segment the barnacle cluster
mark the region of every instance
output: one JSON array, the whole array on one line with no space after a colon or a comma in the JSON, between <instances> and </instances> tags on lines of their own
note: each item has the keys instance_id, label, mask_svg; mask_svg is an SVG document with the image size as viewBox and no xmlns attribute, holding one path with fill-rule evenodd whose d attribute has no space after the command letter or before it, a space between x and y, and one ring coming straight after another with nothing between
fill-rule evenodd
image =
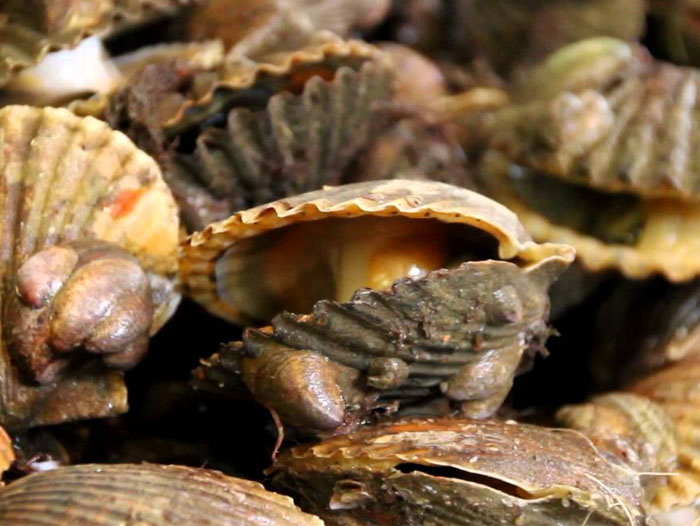
<instances>
[{"instance_id":1,"label":"barnacle cluster","mask_svg":"<svg viewBox=\"0 0 700 526\"><path fill-rule=\"evenodd\" d=\"M514 525L685 526L700 524L700 36L695 1L679 0L0 0L0 524L12 526L233 526Z\"/></svg>"}]
</instances>

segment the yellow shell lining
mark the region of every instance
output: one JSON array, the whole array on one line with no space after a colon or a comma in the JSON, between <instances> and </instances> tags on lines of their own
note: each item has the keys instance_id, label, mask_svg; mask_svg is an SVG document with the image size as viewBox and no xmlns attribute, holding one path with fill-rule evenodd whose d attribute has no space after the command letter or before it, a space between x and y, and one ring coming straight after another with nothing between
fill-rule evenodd
<instances>
[{"instance_id":1,"label":"yellow shell lining","mask_svg":"<svg viewBox=\"0 0 700 526\"><path fill-rule=\"evenodd\" d=\"M442 183L397 180L368 182L326 189L278 201L238 213L226 220L212 224L203 231L194 234L183 243L180 255L180 273L183 291L214 314L234 322L239 321L245 316L240 309L224 301L217 292L216 263L219 257L237 241L295 223L333 217L357 217L361 216L431 218L448 223L458 223L472 226L493 236L499 242L499 256L503 259L517 258L526 265L538 263L550 257L556 257L570 262L573 258L573 250L566 246L550 244L540 245L532 242L512 212L495 202L477 193Z\"/></svg>"}]
</instances>

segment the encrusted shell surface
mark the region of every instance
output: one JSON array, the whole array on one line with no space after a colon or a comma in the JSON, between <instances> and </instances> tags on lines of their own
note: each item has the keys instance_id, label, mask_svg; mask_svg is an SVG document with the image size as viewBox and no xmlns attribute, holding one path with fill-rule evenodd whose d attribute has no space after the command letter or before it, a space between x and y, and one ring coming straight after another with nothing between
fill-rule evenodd
<instances>
[{"instance_id":1,"label":"encrusted shell surface","mask_svg":"<svg viewBox=\"0 0 700 526\"><path fill-rule=\"evenodd\" d=\"M329 524L357 525L488 524L558 524L645 525L640 482L635 472L606 459L579 433L504 422L480 422L454 419L412 419L362 428L350 434L333 438L315 445L296 447L282 455L275 466L274 484L299 496L301 505L321 516Z\"/></svg>"},{"instance_id":2,"label":"encrusted shell surface","mask_svg":"<svg viewBox=\"0 0 700 526\"><path fill-rule=\"evenodd\" d=\"M506 208L487 198L474 192L442 183L417 181L391 180L359 183L334 187L287 198L238 213L223 221L213 224L189 237L183 245L180 260L180 275L185 292L213 313L231 321L246 319L246 305L233 305L220 296L216 275L217 260L239 241L292 224L328 218L350 218L364 216L423 218L432 218L445 223L456 223L472 226L494 238L498 244L498 256L503 259L517 259L527 265L536 265L552 258L568 264L573 254L569 247L550 244L539 245L532 242L515 215Z\"/></svg>"},{"instance_id":3,"label":"encrusted shell surface","mask_svg":"<svg viewBox=\"0 0 700 526\"><path fill-rule=\"evenodd\" d=\"M501 155L489 151L478 173L478 181L485 193L511 209L536 241L566 243L576 248L578 261L589 271L617 270L630 279L643 279L659 273L672 282L688 281L700 274L700 209L695 203L684 203L670 199L643 199L627 194L608 194L572 184L563 183L542 173L535 173L512 164Z\"/></svg>"},{"instance_id":4,"label":"encrusted shell surface","mask_svg":"<svg viewBox=\"0 0 700 526\"><path fill-rule=\"evenodd\" d=\"M125 524L137 524L141 526L237 526L324 526L321 520L298 510L290 498L267 491L258 483L227 476L217 471L179 466L147 464L86 464L61 468L31 475L16 481L0 491L0 523L30 526L49 524L56 526L121 526Z\"/></svg>"},{"instance_id":5,"label":"encrusted shell surface","mask_svg":"<svg viewBox=\"0 0 700 526\"><path fill-rule=\"evenodd\" d=\"M272 96L263 110L235 108L228 113L226 128L208 127L197 137L194 153L175 153L164 161L165 176L182 208L183 217L191 230L200 230L210 223L227 217L233 212L285 197L321 188L325 184L339 184L347 166L377 133L384 119L377 112L383 104L387 104L391 95L391 73L385 65L367 61L357 70L343 66L334 72L332 79L326 80L321 76L310 78L304 85L301 94L283 92ZM201 204L213 199L213 204L208 207Z\"/></svg>"},{"instance_id":6,"label":"encrusted shell surface","mask_svg":"<svg viewBox=\"0 0 700 526\"><path fill-rule=\"evenodd\" d=\"M25 382L20 376L8 353L12 313L7 311L22 278L17 276L18 270L31 255L55 245L86 241L110 243L131 254L147 273L154 310L151 332L155 332L168 318L180 298L173 289L179 228L176 205L153 160L135 147L129 139L96 119L75 117L69 110L20 106L9 106L0 110L0 141L3 145L0 161L1 186L0 194L4 215L1 267L2 271L3 338L0 365L0 419L7 427L47 424L73 419L101 416L123 412L126 407L126 394L121 377L117 372L76 370L59 380L43 385Z\"/></svg>"},{"instance_id":7,"label":"encrusted shell surface","mask_svg":"<svg viewBox=\"0 0 700 526\"><path fill-rule=\"evenodd\" d=\"M532 74L540 79L536 86L546 81L562 88L544 100L541 90L524 87L519 103L496 114L491 145L505 153L512 161L562 178L568 181L611 192L628 192L649 197L698 201L700 197L700 180L697 175L699 144L697 107L700 87L700 71L648 59L641 49L619 41L594 39L573 44L559 51ZM629 57L624 66L596 78L593 74L621 56ZM576 82L584 78L589 82Z\"/></svg>"},{"instance_id":8,"label":"encrusted shell surface","mask_svg":"<svg viewBox=\"0 0 700 526\"><path fill-rule=\"evenodd\" d=\"M13 72L39 62L49 51L74 47L84 38L90 35L107 33L116 26L123 26L156 16L174 12L180 7L193 3L189 0L137 0L133 1L115 0L70 0L66 1L42 0L29 4L23 0L10 0L3 3L0 9L0 44L3 51L0 60L0 86L4 85L11 77Z\"/></svg>"}]
</instances>

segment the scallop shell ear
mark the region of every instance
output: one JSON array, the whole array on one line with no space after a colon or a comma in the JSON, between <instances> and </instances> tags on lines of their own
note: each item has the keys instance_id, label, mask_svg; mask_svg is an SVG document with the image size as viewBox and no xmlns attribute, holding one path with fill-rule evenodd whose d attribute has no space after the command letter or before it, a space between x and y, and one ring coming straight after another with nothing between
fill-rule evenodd
<instances>
[{"instance_id":1,"label":"scallop shell ear","mask_svg":"<svg viewBox=\"0 0 700 526\"><path fill-rule=\"evenodd\" d=\"M142 526L189 526L194 524L214 526L233 526L243 524L247 526L323 526L323 522L315 516L301 512L294 504L291 498L265 490L261 484L228 476L216 471L175 465L137 464L85 464L65 467L26 476L4 488L0 495L0 522L7 524L68 526L74 524L113 526L132 523Z\"/></svg>"},{"instance_id":2,"label":"scallop shell ear","mask_svg":"<svg viewBox=\"0 0 700 526\"><path fill-rule=\"evenodd\" d=\"M25 0L10 0L3 3L0 13L4 19L0 30L0 46L3 51L0 60L0 87L11 79L13 72L37 63L50 51L74 47L84 38L90 35L107 33L115 27L141 22L152 17L175 12L179 8L188 3L193 3L198 0L140 0L125 2L117 0L72 0L68 1L42 0L33 1L30 8Z\"/></svg>"},{"instance_id":3,"label":"scallop shell ear","mask_svg":"<svg viewBox=\"0 0 700 526\"><path fill-rule=\"evenodd\" d=\"M376 110L389 101L391 90L391 78L388 68L383 64L367 62L357 71L347 67L338 68L330 82L316 76L307 81L301 94L283 93L272 96L264 110L234 109L228 114L227 129L207 128L197 139L194 154L175 154L173 161L165 163L165 174L178 197L185 201L183 214L191 230L201 229L213 221L223 219L235 211L320 188L325 184L339 184L344 170L362 149L372 141L382 121ZM218 201L223 200L227 205L222 211L200 206L199 192L192 194L190 187L199 187Z\"/></svg>"},{"instance_id":4,"label":"scallop shell ear","mask_svg":"<svg viewBox=\"0 0 700 526\"><path fill-rule=\"evenodd\" d=\"M0 242L4 249L0 258L0 276L2 283L0 303L3 309L13 309L19 269L32 255L55 245L65 245L81 241L110 243L116 250L125 251L145 271L153 310L150 333L157 331L168 318L177 304L179 296L174 290L179 232L176 205L153 160L135 147L127 137L110 129L105 123L92 118L80 118L65 109L8 106L0 109L0 205L4 211L4 222ZM117 414L126 409L125 389L120 374L97 368L72 371L61 379L41 386L25 383L9 354L10 329L7 314L3 321L0 355L0 420L8 427L40 425L76 419ZM56 292L47 284L43 288L21 291L30 300L43 289ZM42 284L41 275L32 281L23 275L22 283Z\"/></svg>"}]
</instances>

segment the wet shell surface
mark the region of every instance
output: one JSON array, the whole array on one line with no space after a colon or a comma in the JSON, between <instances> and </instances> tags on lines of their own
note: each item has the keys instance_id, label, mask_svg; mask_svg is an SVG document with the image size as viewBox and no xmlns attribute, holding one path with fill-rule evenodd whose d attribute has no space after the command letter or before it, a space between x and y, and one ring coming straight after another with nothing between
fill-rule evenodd
<instances>
[{"instance_id":1,"label":"wet shell surface","mask_svg":"<svg viewBox=\"0 0 700 526\"><path fill-rule=\"evenodd\" d=\"M697 151L700 144L697 112L700 72L650 59L642 48L612 39L591 39L564 47L533 71L529 87L527 78L519 89L520 103L505 109L497 116L491 145L505 153L513 162L557 176L571 182L610 192L627 192L648 197L698 201L700 197ZM550 83L551 99L544 99L539 86L544 83Z\"/></svg>"},{"instance_id":2,"label":"wet shell surface","mask_svg":"<svg viewBox=\"0 0 700 526\"><path fill-rule=\"evenodd\" d=\"M116 27L140 22L153 17L175 12L178 8L194 2L187 0L139 0L126 2L122 0L72 0L61 2L53 0L41 0L28 6L24 0L9 0L0 7L0 46L3 50L0 62L0 87L8 82L16 71L38 63L48 52L73 47L86 37L90 35L107 33Z\"/></svg>"},{"instance_id":3,"label":"wet shell surface","mask_svg":"<svg viewBox=\"0 0 700 526\"><path fill-rule=\"evenodd\" d=\"M183 245L180 258L180 275L185 292L216 315L235 322L253 318L245 302L233 302L229 290L237 281L234 259L223 257L227 254L235 255L238 243L290 225L334 218L385 217L396 216L400 218L433 219L441 223L460 224L473 227L497 243L496 257L507 260L516 258L525 265L533 265L552 259L568 264L573 254L569 247L549 244L539 245L532 242L515 215L506 208L487 198L474 192L442 183L417 181L391 180L359 183L333 187L284 199L237 213L223 221L215 223L189 237ZM261 321L272 318L274 311L267 316L256 316Z\"/></svg>"},{"instance_id":4,"label":"wet shell surface","mask_svg":"<svg viewBox=\"0 0 700 526\"><path fill-rule=\"evenodd\" d=\"M583 435L571 431L550 429L507 422L480 422L453 418L449 419L411 419L369 427L313 445L296 447L282 455L276 465L273 480L275 487L293 492L305 508L319 515L330 525L514 524L603 525L646 525L639 478L633 471L603 458Z\"/></svg>"},{"instance_id":5,"label":"wet shell surface","mask_svg":"<svg viewBox=\"0 0 700 526\"><path fill-rule=\"evenodd\" d=\"M578 260L586 270L594 272L617 270L628 278L643 279L658 274L673 282L689 281L700 274L700 208L694 203L684 203L669 199L644 199L628 194L609 194L577 185L564 183L543 173L537 173L510 163L501 155L490 151L484 158L476 178L483 192L512 210L535 240L541 242L565 243L575 247Z\"/></svg>"},{"instance_id":6,"label":"wet shell surface","mask_svg":"<svg viewBox=\"0 0 700 526\"><path fill-rule=\"evenodd\" d=\"M174 290L179 230L176 206L155 162L120 133L114 132L103 122L90 118L79 118L67 110L10 105L0 110L0 141L3 145L0 157L0 196L5 218L2 233L2 293L0 301L3 307L2 340L0 367L0 421L7 427L48 424L75 419L117 414L126 410L126 392L119 372L90 367L67 370L58 380L46 376L40 386L18 374L18 362L33 370L34 351L25 351L23 345L31 345L44 318L50 314L53 324L74 308L86 315L93 310L89 304L70 303L81 297L88 301L90 287L104 286L116 294L122 280L132 277L145 296L123 296L121 300L135 301L110 312L129 321L129 305L148 313L144 337L158 330L176 307L179 296ZM84 320L61 343L64 352L73 349L73 339L94 321ZM91 280L90 270L113 268L115 272L103 274L111 284ZM110 335L108 324L98 328ZM56 293L64 283L71 288ZM109 304L108 294L102 299ZM110 343L118 345L118 338Z\"/></svg>"},{"instance_id":7,"label":"wet shell surface","mask_svg":"<svg viewBox=\"0 0 700 526\"><path fill-rule=\"evenodd\" d=\"M137 524L141 526L241 526L323 526L323 521L298 510L290 498L267 491L260 484L228 476L216 471L186 467L149 464L87 464L61 468L28 476L16 481L0 491L0 521L4 524L71 526L78 524L88 526L121 526L127 524Z\"/></svg>"},{"instance_id":8,"label":"wet shell surface","mask_svg":"<svg viewBox=\"0 0 700 526\"><path fill-rule=\"evenodd\" d=\"M376 134L383 119L377 111L390 100L391 92L391 74L386 65L367 61L357 70L344 66L335 71L331 80L324 80L323 76L315 76L306 82L300 95L284 92L272 96L263 110L235 108L228 113L226 128L208 127L197 137L195 150L192 154L176 153L165 163L165 175L183 209L183 217L191 230L203 229L207 224L227 217L234 212L283 197L321 188L325 184L339 184L347 166ZM207 208L200 203L214 200Z\"/></svg>"}]
</instances>

